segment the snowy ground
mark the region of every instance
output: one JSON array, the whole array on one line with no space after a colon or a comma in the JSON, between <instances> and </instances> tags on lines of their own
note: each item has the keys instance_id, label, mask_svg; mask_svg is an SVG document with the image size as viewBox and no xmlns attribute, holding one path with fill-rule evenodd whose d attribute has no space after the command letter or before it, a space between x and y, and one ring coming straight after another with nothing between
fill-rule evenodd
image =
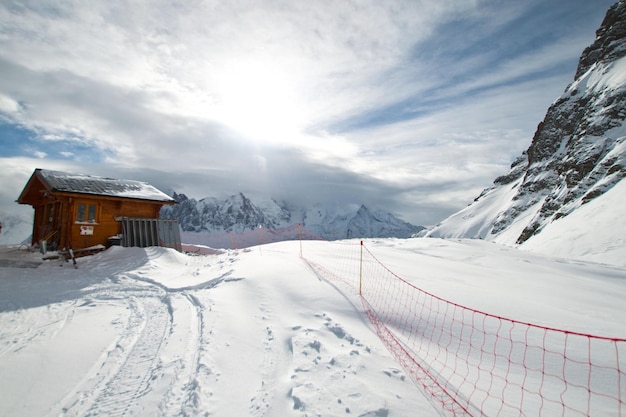
<instances>
[{"instance_id":1,"label":"snowy ground","mask_svg":"<svg viewBox=\"0 0 626 417\"><path fill-rule=\"evenodd\" d=\"M299 242L284 242L236 251L207 251L206 255L187 256L165 248L112 248L95 256L78 259L78 270L57 261L46 261L37 268L0 267L0 416L183 416L187 415L252 416L435 416L439 414L380 341L360 306L353 284L324 280L299 255ZM394 272L430 292L464 305L505 316L550 326L616 337L625 337L626 273L622 267L546 257L484 241L428 239L367 239L366 246ZM325 242L303 242L304 259L338 259L337 244ZM20 252L22 260L36 260L41 256Z\"/></svg>"}]
</instances>

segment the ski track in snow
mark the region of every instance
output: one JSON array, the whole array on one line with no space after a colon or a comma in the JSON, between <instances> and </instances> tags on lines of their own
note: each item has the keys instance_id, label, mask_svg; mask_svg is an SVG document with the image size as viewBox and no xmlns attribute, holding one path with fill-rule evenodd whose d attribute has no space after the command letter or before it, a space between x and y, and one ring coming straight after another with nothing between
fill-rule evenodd
<instances>
[{"instance_id":1,"label":"ski track in snow","mask_svg":"<svg viewBox=\"0 0 626 417\"><path fill-rule=\"evenodd\" d=\"M199 374L203 372L203 367L199 362L199 354L204 336L202 322L205 307L191 291L167 290L163 287L135 277L134 283L129 279L120 278L121 289L115 290L107 289L89 294L92 301L127 298L127 306L130 313L124 334L109 348L86 379L80 382L58 407L48 413L49 417L60 415L68 416L194 415ZM54 304L46 308L57 307L47 318L49 322L40 327L29 328L24 332L11 340L11 351L32 343L34 338L42 336L48 327L57 326L56 333L71 317L74 311L73 304L62 309ZM0 349L0 357L7 348L3 345Z\"/></svg>"},{"instance_id":2,"label":"ski track in snow","mask_svg":"<svg viewBox=\"0 0 626 417\"><path fill-rule=\"evenodd\" d=\"M133 324L128 327L137 327L141 329L135 342L124 356L123 362L118 370L107 383L94 402L91 408L85 415L90 416L104 415L115 416L123 416L129 414L129 408L135 405L138 398L149 392L149 384L156 361L168 328L168 316L167 307L162 301L155 297L143 297L140 299L134 298L131 303Z\"/></svg>"}]
</instances>

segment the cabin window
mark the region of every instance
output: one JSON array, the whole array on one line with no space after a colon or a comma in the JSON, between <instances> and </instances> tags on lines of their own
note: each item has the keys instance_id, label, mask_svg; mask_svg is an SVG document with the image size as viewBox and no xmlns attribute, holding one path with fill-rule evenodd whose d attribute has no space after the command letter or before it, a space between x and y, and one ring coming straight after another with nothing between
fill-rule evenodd
<instances>
[{"instance_id":1,"label":"cabin window","mask_svg":"<svg viewBox=\"0 0 626 417\"><path fill-rule=\"evenodd\" d=\"M97 205L93 203L77 203L77 209L76 222L85 223L95 223L97 220Z\"/></svg>"},{"instance_id":2,"label":"cabin window","mask_svg":"<svg viewBox=\"0 0 626 417\"><path fill-rule=\"evenodd\" d=\"M49 204L46 206L46 210L47 218L48 223L52 223L54 218L54 204Z\"/></svg>"}]
</instances>

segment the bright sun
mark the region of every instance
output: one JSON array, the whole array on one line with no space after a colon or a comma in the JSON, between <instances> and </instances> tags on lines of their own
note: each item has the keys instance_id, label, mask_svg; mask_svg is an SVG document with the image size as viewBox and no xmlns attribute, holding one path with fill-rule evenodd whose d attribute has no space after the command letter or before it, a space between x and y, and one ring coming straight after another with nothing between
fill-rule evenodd
<instances>
[{"instance_id":1,"label":"bright sun","mask_svg":"<svg viewBox=\"0 0 626 417\"><path fill-rule=\"evenodd\" d=\"M267 62L243 61L227 69L217 76L218 110L218 116L223 122L239 131L248 137L266 142L277 143L284 143L294 139L301 121L298 103L295 95L293 78L278 66Z\"/></svg>"}]
</instances>

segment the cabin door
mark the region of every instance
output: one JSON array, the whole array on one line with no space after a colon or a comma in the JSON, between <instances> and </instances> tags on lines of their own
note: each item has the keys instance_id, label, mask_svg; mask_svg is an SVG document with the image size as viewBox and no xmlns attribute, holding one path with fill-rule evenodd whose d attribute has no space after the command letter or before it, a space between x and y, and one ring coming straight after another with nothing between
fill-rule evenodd
<instances>
[{"instance_id":1,"label":"cabin door","mask_svg":"<svg viewBox=\"0 0 626 417\"><path fill-rule=\"evenodd\" d=\"M43 207L42 215L40 219L40 229L42 232L40 235L40 240L45 240L48 248L54 250L58 249L60 238L62 224L61 213L61 203L57 201L48 203Z\"/></svg>"}]
</instances>

